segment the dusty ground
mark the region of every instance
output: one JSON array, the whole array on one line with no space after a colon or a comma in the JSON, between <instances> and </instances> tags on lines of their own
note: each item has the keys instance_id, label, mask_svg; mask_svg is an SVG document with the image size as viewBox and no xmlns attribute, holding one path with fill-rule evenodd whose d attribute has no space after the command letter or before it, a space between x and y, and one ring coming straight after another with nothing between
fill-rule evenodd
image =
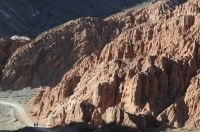
<instances>
[{"instance_id":1,"label":"dusty ground","mask_svg":"<svg viewBox=\"0 0 200 132\"><path fill-rule=\"evenodd\" d=\"M7 106L1 105L0 106L0 118L1 116L0 121L0 130L13 130L23 127L23 124L19 121L17 120L15 116L15 112L13 108Z\"/></svg>"},{"instance_id":2,"label":"dusty ground","mask_svg":"<svg viewBox=\"0 0 200 132\"><path fill-rule=\"evenodd\" d=\"M14 108L4 105L0 104L0 130L16 130L20 128L25 127L25 124L18 120L19 119L17 114L14 109ZM23 89L25 90L15 91L9 91L11 90L4 92L0 92L0 101L5 101L14 103L22 105L22 106L28 110L25 105L27 101L35 95L40 90L38 89L32 89L34 90L27 89Z\"/></svg>"},{"instance_id":3,"label":"dusty ground","mask_svg":"<svg viewBox=\"0 0 200 132\"><path fill-rule=\"evenodd\" d=\"M191 130L185 129L179 129L171 130L169 129L165 131L167 132L200 132L200 129L196 128L194 129L189 129Z\"/></svg>"}]
</instances>

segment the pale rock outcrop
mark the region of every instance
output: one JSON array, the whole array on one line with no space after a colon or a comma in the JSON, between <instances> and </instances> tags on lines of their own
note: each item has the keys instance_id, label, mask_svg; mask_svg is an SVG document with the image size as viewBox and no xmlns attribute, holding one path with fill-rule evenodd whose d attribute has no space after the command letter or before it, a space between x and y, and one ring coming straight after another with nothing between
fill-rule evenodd
<instances>
[{"instance_id":1,"label":"pale rock outcrop","mask_svg":"<svg viewBox=\"0 0 200 132\"><path fill-rule=\"evenodd\" d=\"M9 39L14 40L24 40L28 41L32 40L28 37L24 36L13 35L15 36L13 36Z\"/></svg>"}]
</instances>

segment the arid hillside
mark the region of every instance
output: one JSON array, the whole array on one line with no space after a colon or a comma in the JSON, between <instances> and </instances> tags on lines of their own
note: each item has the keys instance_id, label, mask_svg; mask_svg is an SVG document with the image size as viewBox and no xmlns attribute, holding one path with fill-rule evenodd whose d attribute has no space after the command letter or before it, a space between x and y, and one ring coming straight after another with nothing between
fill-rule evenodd
<instances>
[{"instance_id":1,"label":"arid hillside","mask_svg":"<svg viewBox=\"0 0 200 132\"><path fill-rule=\"evenodd\" d=\"M200 76L199 72L200 66L200 22L200 2L197 0L191 0L181 3L174 0L162 0L143 8L139 8L116 14L103 19L91 17L86 17L73 20L43 33L29 43L17 50L7 61L2 71L1 78L1 84L4 89L12 88L16 90L27 86L47 88L30 100L29 104L32 108L32 115L39 117L41 122L47 122L49 126L53 126L69 124L73 122L83 122L94 128L101 126L103 124L109 124L114 122L116 125L130 127L142 131L155 127L186 128L200 127L200 111L198 106L200 106Z\"/></svg>"},{"instance_id":2,"label":"arid hillside","mask_svg":"<svg viewBox=\"0 0 200 132\"><path fill-rule=\"evenodd\" d=\"M55 26L63 23L70 20L79 18L84 17L90 16L103 18L110 15L124 10L125 9L136 6L136 5L147 1L152 1L150 0L41 0L0 0L0 37L16 35L23 35L31 37L34 37L40 33Z\"/></svg>"}]
</instances>

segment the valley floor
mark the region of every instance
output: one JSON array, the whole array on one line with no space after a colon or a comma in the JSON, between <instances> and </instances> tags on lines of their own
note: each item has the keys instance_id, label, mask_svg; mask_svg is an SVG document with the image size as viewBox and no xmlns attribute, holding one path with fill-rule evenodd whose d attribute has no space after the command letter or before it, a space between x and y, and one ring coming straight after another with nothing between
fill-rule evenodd
<instances>
[{"instance_id":1,"label":"valley floor","mask_svg":"<svg viewBox=\"0 0 200 132\"><path fill-rule=\"evenodd\" d=\"M25 90L15 91L9 91L11 90L4 92L0 92L0 130L16 130L23 127L32 125L28 122L24 123L22 118L20 117L18 112L21 110L25 110L29 111L28 110L25 106L26 102L35 95L37 94L38 90L36 89L31 90L29 89L23 89ZM19 108L17 112L15 107Z\"/></svg>"}]
</instances>

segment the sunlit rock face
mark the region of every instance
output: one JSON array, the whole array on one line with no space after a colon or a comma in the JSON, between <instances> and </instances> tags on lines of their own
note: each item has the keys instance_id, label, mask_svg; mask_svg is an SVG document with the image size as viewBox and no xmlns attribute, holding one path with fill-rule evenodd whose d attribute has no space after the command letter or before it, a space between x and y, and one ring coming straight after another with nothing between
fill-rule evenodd
<instances>
[{"instance_id":1,"label":"sunlit rock face","mask_svg":"<svg viewBox=\"0 0 200 132\"><path fill-rule=\"evenodd\" d=\"M197 0L190 0L181 4L176 1L165 0L154 3L150 6L135 9L113 15L103 20L98 18L88 17L71 21L45 32L29 43L18 50L11 56L3 69L1 77L1 84L5 87L19 88L30 85L34 87L39 86L46 86L46 89L42 91L29 102L32 108L33 115L39 117L41 121L47 122L49 126L68 124L72 122L84 122L94 127L97 127L105 123L110 123L114 122L119 125L137 128L141 130L166 124L170 127L200 127L199 122L199 86L200 50L199 34L200 28L200 2Z\"/></svg>"}]
</instances>

